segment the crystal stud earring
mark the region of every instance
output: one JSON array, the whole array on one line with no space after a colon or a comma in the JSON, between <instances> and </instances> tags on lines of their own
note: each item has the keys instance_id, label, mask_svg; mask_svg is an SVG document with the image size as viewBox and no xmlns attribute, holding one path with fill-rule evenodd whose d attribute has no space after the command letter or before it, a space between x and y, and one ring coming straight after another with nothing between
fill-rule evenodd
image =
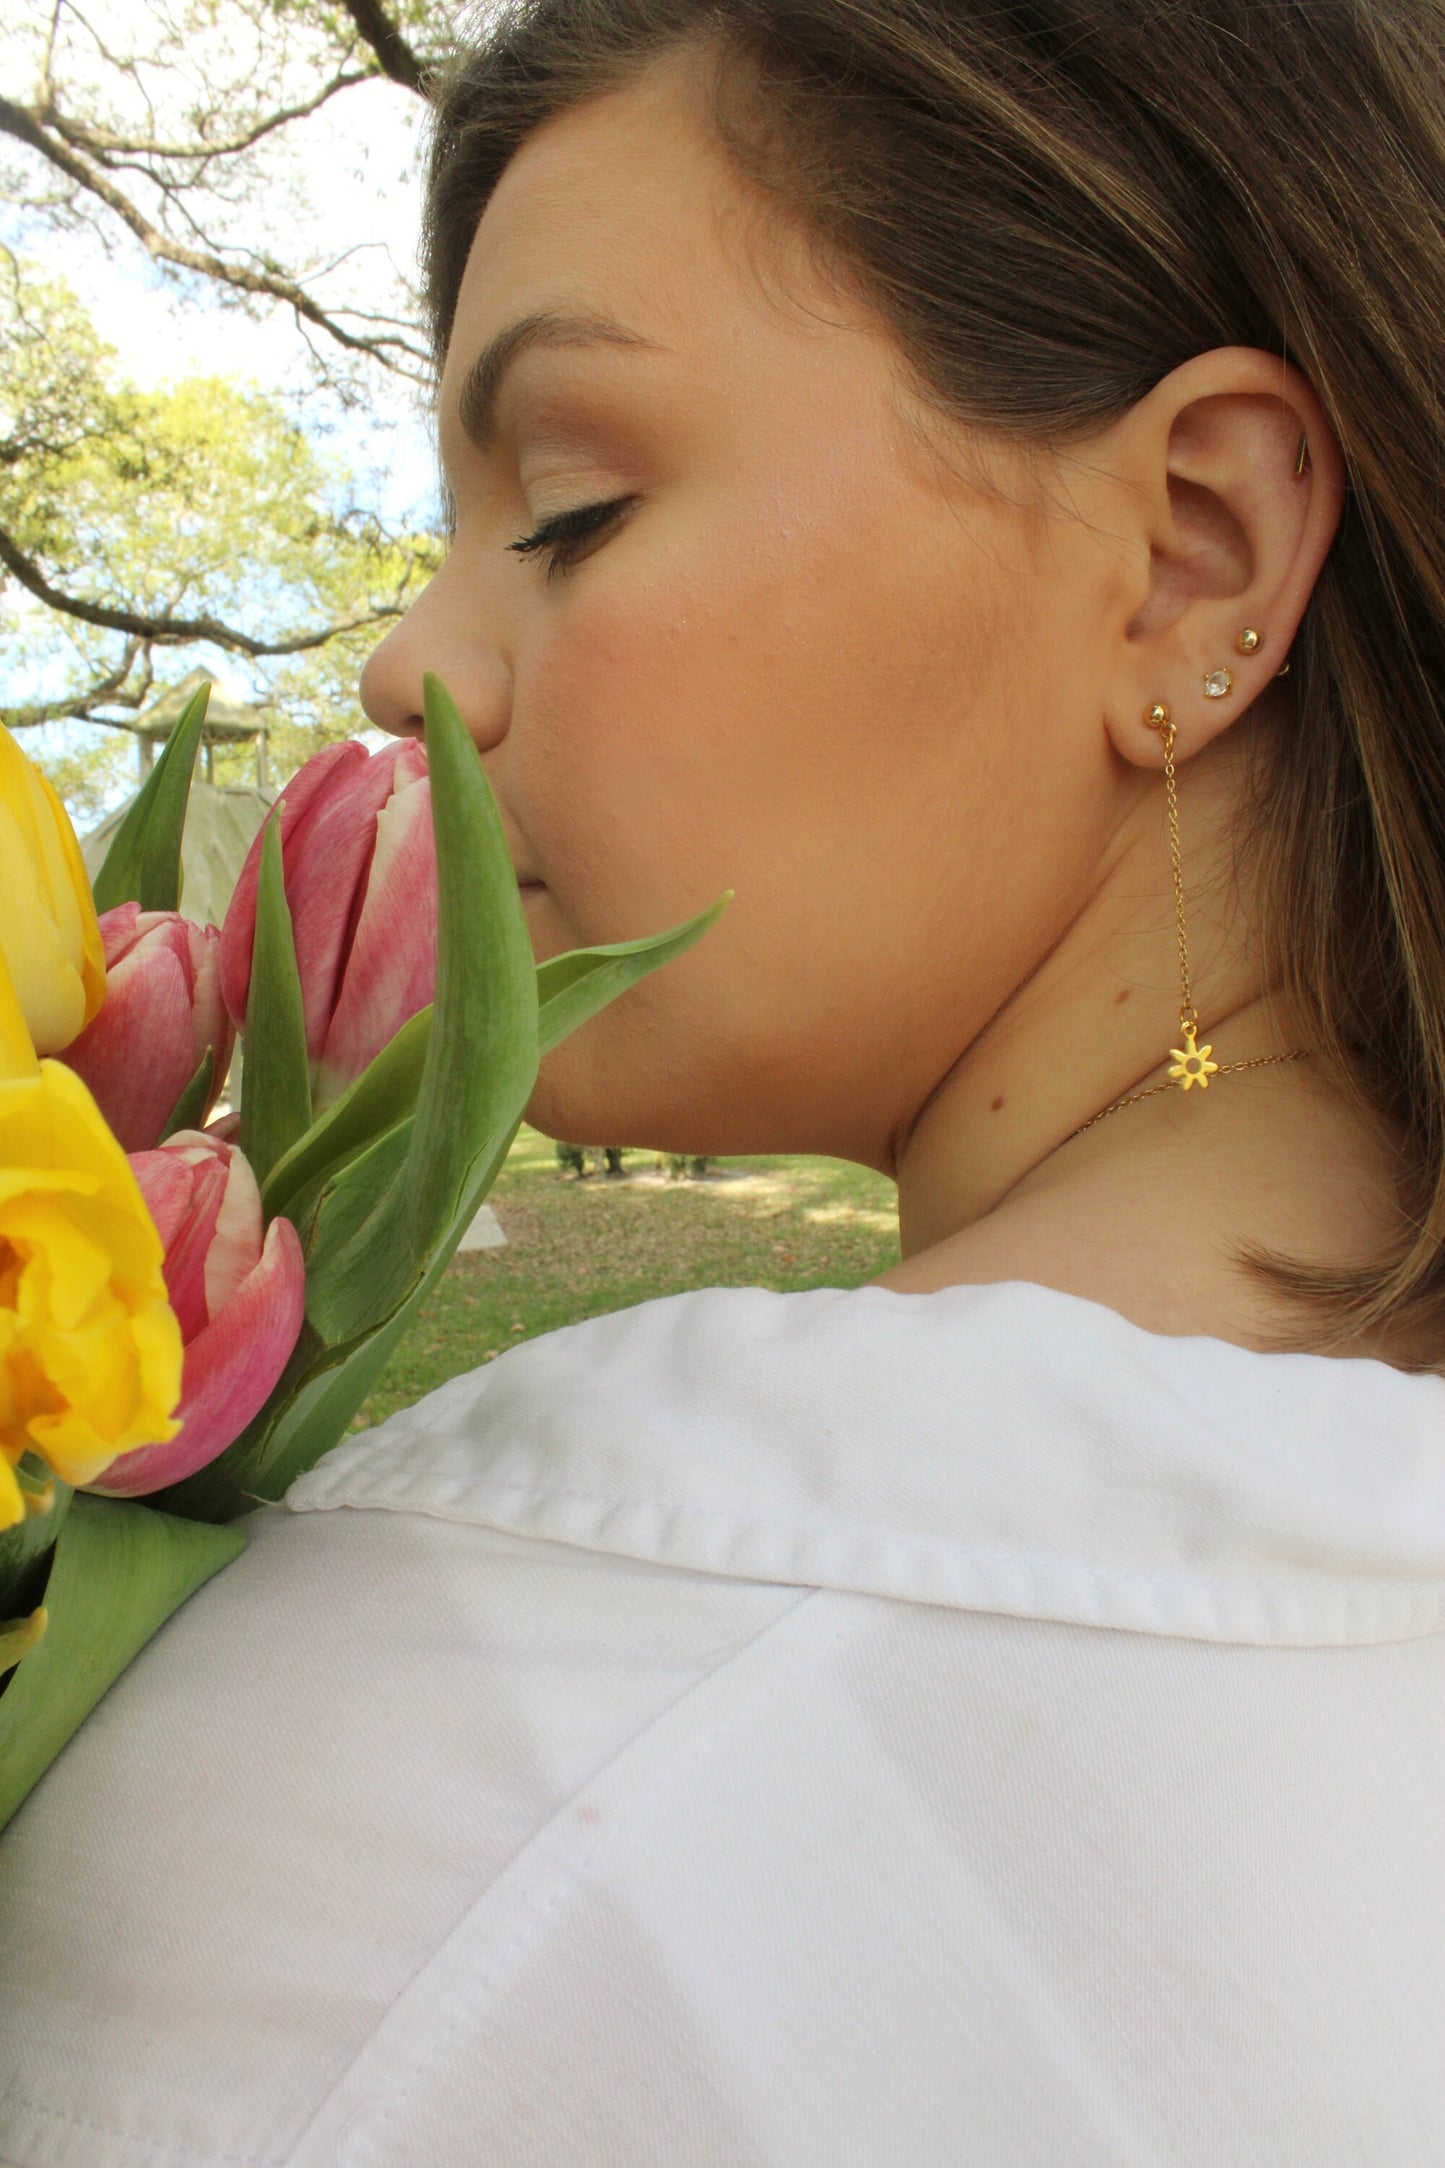
<instances>
[{"instance_id":1,"label":"crystal stud earring","mask_svg":"<svg viewBox=\"0 0 1445 2168\"><path fill-rule=\"evenodd\" d=\"M1246 627L1239 633L1236 644L1239 652L1249 654L1256 652L1262 643L1262 635L1256 628Z\"/></svg>"},{"instance_id":2,"label":"crystal stud earring","mask_svg":"<svg viewBox=\"0 0 1445 2168\"><path fill-rule=\"evenodd\" d=\"M1203 681L1203 689L1206 697L1216 699L1224 697L1231 692L1233 685L1232 673L1226 668L1219 668L1206 675Z\"/></svg>"}]
</instances>

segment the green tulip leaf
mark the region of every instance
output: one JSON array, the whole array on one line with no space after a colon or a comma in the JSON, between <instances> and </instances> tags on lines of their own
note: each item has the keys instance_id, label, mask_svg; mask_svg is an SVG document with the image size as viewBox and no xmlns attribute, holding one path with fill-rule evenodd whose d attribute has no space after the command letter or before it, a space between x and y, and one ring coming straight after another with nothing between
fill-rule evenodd
<instances>
[{"instance_id":1,"label":"green tulip leaf","mask_svg":"<svg viewBox=\"0 0 1445 2168\"><path fill-rule=\"evenodd\" d=\"M433 1011L430 1004L403 1024L357 1079L313 1123L274 1165L263 1189L263 1208L267 1219L284 1214L300 1227L304 1196L363 1150L372 1140L413 1110L425 1061Z\"/></svg>"},{"instance_id":2,"label":"green tulip leaf","mask_svg":"<svg viewBox=\"0 0 1445 2168\"><path fill-rule=\"evenodd\" d=\"M311 1096L303 1003L290 913L285 894L279 815L284 801L278 801L266 819L260 858L253 953L244 1038L243 1084L239 1144L259 1183L264 1184L271 1171L311 1125Z\"/></svg>"},{"instance_id":3,"label":"green tulip leaf","mask_svg":"<svg viewBox=\"0 0 1445 2168\"><path fill-rule=\"evenodd\" d=\"M162 1132L162 1142L179 1131L195 1129L201 1125L210 1098L214 1069L214 1050L208 1045L195 1072L181 1093Z\"/></svg>"},{"instance_id":4,"label":"green tulip leaf","mask_svg":"<svg viewBox=\"0 0 1445 2168\"><path fill-rule=\"evenodd\" d=\"M10 1675L0 1701L0 1828L5 1824L36 1781L124 1667L181 1603L244 1547L244 1531L181 1520L128 1501L99 1498L76 1494L60 1529L44 1598L48 1621L43 1635Z\"/></svg>"},{"instance_id":5,"label":"green tulip leaf","mask_svg":"<svg viewBox=\"0 0 1445 2168\"><path fill-rule=\"evenodd\" d=\"M394 1162L395 1131L348 1165L321 1196L307 1249L307 1314L328 1344L342 1344L385 1322L421 1278L459 1217L478 1159L491 1157L502 1134L515 1131L533 1087L537 1065L536 966L512 863L492 789L454 703L438 679L428 673L424 681L424 709L437 868L438 914L436 992L403 1166Z\"/></svg>"},{"instance_id":6,"label":"green tulip leaf","mask_svg":"<svg viewBox=\"0 0 1445 2168\"><path fill-rule=\"evenodd\" d=\"M188 703L143 786L116 831L104 861L92 884L97 912L105 912L127 901L137 901L144 911L178 911L182 886L181 849L197 747L200 743L210 689L209 683L202 685Z\"/></svg>"},{"instance_id":7,"label":"green tulip leaf","mask_svg":"<svg viewBox=\"0 0 1445 2168\"><path fill-rule=\"evenodd\" d=\"M434 1021L420 1087L402 1207L407 1249L418 1273L458 1216L474 1163L504 1130L518 1122L534 1086L538 1062L536 969L527 922L495 797L455 703L438 677L428 672L423 681L425 732L436 843L438 894L438 945Z\"/></svg>"},{"instance_id":8,"label":"green tulip leaf","mask_svg":"<svg viewBox=\"0 0 1445 2168\"><path fill-rule=\"evenodd\" d=\"M540 1054L547 1052L632 985L688 949L710 928L731 900L735 891L728 890L711 906L687 922L665 932L632 941L566 952L537 966Z\"/></svg>"},{"instance_id":9,"label":"green tulip leaf","mask_svg":"<svg viewBox=\"0 0 1445 2168\"><path fill-rule=\"evenodd\" d=\"M6 1616L28 1614L43 1598L52 1552L71 1501L72 1489L57 1478L54 1482L54 1498L48 1512L34 1513L0 1531L0 1613Z\"/></svg>"},{"instance_id":10,"label":"green tulip leaf","mask_svg":"<svg viewBox=\"0 0 1445 2168\"><path fill-rule=\"evenodd\" d=\"M493 1184L509 1153L521 1116L474 1163L455 1224L438 1244L425 1272L392 1315L347 1346L332 1350L314 1361L300 1395L278 1407L252 1459L252 1495L232 1510L246 1511L263 1500L280 1499L291 1482L311 1468L339 1439L377 1381L419 1309L451 1261L458 1240Z\"/></svg>"},{"instance_id":11,"label":"green tulip leaf","mask_svg":"<svg viewBox=\"0 0 1445 2168\"><path fill-rule=\"evenodd\" d=\"M207 1467L155 1497L165 1508L208 1520L227 1520L283 1496L287 1487L342 1439L351 1420L377 1382L420 1307L452 1259L457 1240L494 1183L515 1138L520 1119L474 1165L456 1225L438 1245L426 1271L387 1319L348 1342L331 1348L322 1344L308 1322L293 1359L267 1404L239 1440Z\"/></svg>"},{"instance_id":12,"label":"green tulip leaf","mask_svg":"<svg viewBox=\"0 0 1445 2168\"><path fill-rule=\"evenodd\" d=\"M415 1124L415 1114L409 1114L365 1148L325 1185L307 1248L307 1319L329 1347L347 1342L368 1325L385 1320L404 1299L417 1274L407 1250L396 1240L377 1235L400 1224Z\"/></svg>"},{"instance_id":13,"label":"green tulip leaf","mask_svg":"<svg viewBox=\"0 0 1445 2168\"><path fill-rule=\"evenodd\" d=\"M304 1214L297 1201L356 1157L371 1141L414 1107L432 1024L431 1004L406 1022L365 1070L274 1166L262 1196L267 1219L283 1214L298 1222ZM631 985L685 951L708 930L734 896L730 889L713 905L684 924L655 936L564 953L536 967L540 1052L547 1052Z\"/></svg>"}]
</instances>

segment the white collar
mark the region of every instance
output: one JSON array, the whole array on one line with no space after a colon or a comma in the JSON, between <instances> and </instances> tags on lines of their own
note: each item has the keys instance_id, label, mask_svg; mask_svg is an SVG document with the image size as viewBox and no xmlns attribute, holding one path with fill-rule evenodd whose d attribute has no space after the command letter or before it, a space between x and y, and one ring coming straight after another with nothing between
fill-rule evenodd
<instances>
[{"instance_id":1,"label":"white collar","mask_svg":"<svg viewBox=\"0 0 1445 2168\"><path fill-rule=\"evenodd\" d=\"M1211 1337L1154 1335L1100 1304L1021 1280L909 1294L874 1286L782 1294L754 1287L716 1287L650 1301L528 1340L331 1452L286 1497L297 1511L352 1505L438 1515L674 1567L971 1609L1217 1641L1296 1645L1383 1642L1445 1630L1445 1377L1404 1373L1374 1359L1257 1353Z\"/></svg>"}]
</instances>

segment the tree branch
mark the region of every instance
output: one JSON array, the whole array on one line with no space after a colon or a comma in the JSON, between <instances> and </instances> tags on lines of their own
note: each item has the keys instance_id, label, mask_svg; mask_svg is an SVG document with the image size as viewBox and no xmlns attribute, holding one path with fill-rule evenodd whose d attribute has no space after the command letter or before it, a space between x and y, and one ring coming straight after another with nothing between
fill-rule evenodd
<instances>
[{"instance_id":1,"label":"tree branch","mask_svg":"<svg viewBox=\"0 0 1445 2168\"><path fill-rule=\"evenodd\" d=\"M429 368L427 355L407 338L385 334L357 335L335 320L295 281L275 270L258 271L174 241L154 226L127 196L67 144L45 129L36 113L0 96L0 130L31 148L76 185L97 197L132 231L152 257L198 273L239 290L287 302L298 317L317 325L342 347L367 354L384 365L411 374L404 363L413 361L423 373Z\"/></svg>"},{"instance_id":2,"label":"tree branch","mask_svg":"<svg viewBox=\"0 0 1445 2168\"><path fill-rule=\"evenodd\" d=\"M131 635L138 640L168 645L201 640L221 648L255 657L288 655L313 650L338 636L402 614L402 603L383 604L361 616L278 642L264 642L210 617L188 619L164 615L148 615L82 600L54 587L35 562L20 551L10 535L0 527L0 561L31 594L57 612L98 627Z\"/></svg>"},{"instance_id":3,"label":"tree branch","mask_svg":"<svg viewBox=\"0 0 1445 2168\"><path fill-rule=\"evenodd\" d=\"M387 14L381 0L341 0L361 37L374 54L383 73L392 80L424 97L428 97L435 66L419 57Z\"/></svg>"},{"instance_id":4,"label":"tree branch","mask_svg":"<svg viewBox=\"0 0 1445 2168\"><path fill-rule=\"evenodd\" d=\"M139 686L126 693L123 688L144 642L134 637L127 642L121 664L86 691L66 698L14 707L0 706L0 721L11 730L23 729L58 720L90 720L96 707L109 704L138 709L150 690L152 679L148 648L144 673Z\"/></svg>"},{"instance_id":5,"label":"tree branch","mask_svg":"<svg viewBox=\"0 0 1445 2168\"><path fill-rule=\"evenodd\" d=\"M191 144L171 144L143 138L129 138L102 128L80 124L60 112L51 93L34 111L34 117L61 137L74 151L88 153L102 167L122 158L150 158L203 165L214 159L239 154L251 148L269 134L295 120L309 117L339 92L374 78L374 69L359 69L334 76L315 96L297 105L279 110L239 136L215 142L197 141Z\"/></svg>"}]
</instances>

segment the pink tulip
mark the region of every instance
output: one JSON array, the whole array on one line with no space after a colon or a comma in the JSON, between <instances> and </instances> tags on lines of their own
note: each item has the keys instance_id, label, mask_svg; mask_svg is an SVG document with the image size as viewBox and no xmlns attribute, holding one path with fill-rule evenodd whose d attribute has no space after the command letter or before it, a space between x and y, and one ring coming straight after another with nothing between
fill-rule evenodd
<instances>
[{"instance_id":1,"label":"pink tulip","mask_svg":"<svg viewBox=\"0 0 1445 2168\"><path fill-rule=\"evenodd\" d=\"M214 1062L208 1103L196 1117L200 1123L223 1087L235 1037L221 992L221 934L216 927L196 925L175 912L146 911L129 901L100 916L99 924L105 952L106 986L104 1002L93 1022L64 1050L64 1061L84 1079L125 1151L144 1152L157 1144L180 1096L209 1046Z\"/></svg>"},{"instance_id":2,"label":"pink tulip","mask_svg":"<svg viewBox=\"0 0 1445 2168\"><path fill-rule=\"evenodd\" d=\"M286 1218L273 1219L263 1236L261 1202L254 1173L238 1149L210 1135L182 1130L157 1149L129 1155L129 1161L164 1244L165 1285L185 1343L179 1433L167 1443L132 1450L111 1463L89 1488L108 1496L138 1496L158 1490L206 1466L238 1436L269 1397L297 1341L304 1315L304 1267L297 1232Z\"/></svg>"},{"instance_id":3,"label":"pink tulip","mask_svg":"<svg viewBox=\"0 0 1445 2168\"><path fill-rule=\"evenodd\" d=\"M292 918L316 1111L337 1098L410 1017L433 1000L435 981L437 913L435 858L425 753L414 740L404 740L372 755L357 740L327 747L308 760L284 791L280 816L284 883ZM231 1019L243 1029L251 969L262 836L257 836L243 866L222 931L220 980Z\"/></svg>"}]
</instances>

